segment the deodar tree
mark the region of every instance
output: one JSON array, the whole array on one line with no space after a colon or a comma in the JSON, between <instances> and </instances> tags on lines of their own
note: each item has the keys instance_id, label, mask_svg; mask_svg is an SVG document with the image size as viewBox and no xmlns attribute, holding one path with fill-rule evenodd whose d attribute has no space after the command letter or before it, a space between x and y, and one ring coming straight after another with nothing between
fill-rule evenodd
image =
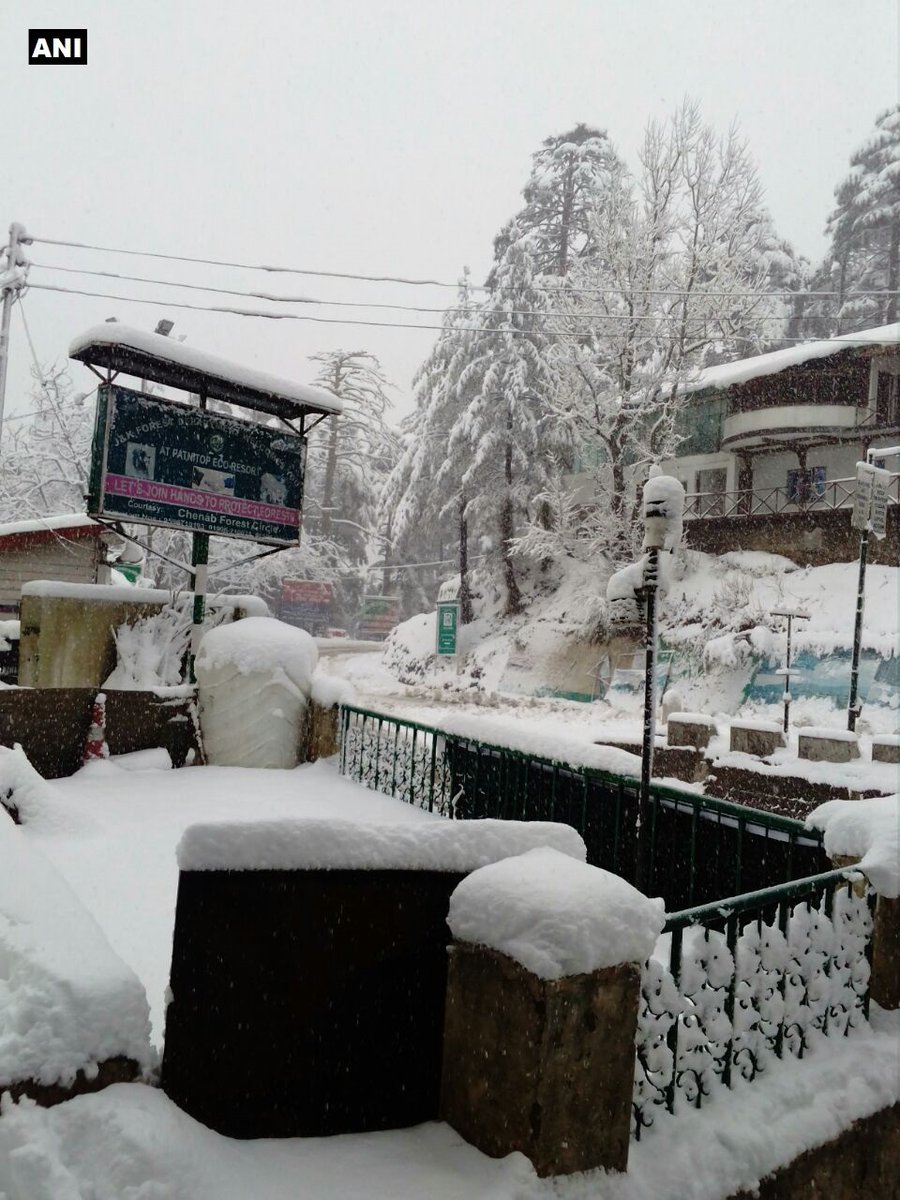
<instances>
[{"instance_id":1,"label":"deodar tree","mask_svg":"<svg viewBox=\"0 0 900 1200\"><path fill-rule=\"evenodd\" d=\"M567 310L555 327L563 382L554 402L558 417L571 427L594 474L595 503L610 515L597 545L618 560L630 556L633 548L637 483L649 464L671 454L677 442L675 421L683 401L683 383L708 363L763 350L778 342L783 303L768 291L773 271L783 270L785 254L762 203L759 180L746 146L734 128L721 137L703 122L696 104L686 103L666 123L647 126L637 177L621 176L594 213L594 252L574 265L556 301Z\"/></svg>"}]
</instances>

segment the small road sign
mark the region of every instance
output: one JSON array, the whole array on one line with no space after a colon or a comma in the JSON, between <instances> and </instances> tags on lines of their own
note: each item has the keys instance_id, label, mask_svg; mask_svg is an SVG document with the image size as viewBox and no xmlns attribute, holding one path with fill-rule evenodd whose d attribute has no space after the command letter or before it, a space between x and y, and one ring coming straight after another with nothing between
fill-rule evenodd
<instances>
[{"instance_id":1,"label":"small road sign","mask_svg":"<svg viewBox=\"0 0 900 1200\"><path fill-rule=\"evenodd\" d=\"M451 656L457 654L457 638L460 606L457 600L447 602L438 602L436 616L436 653L440 656Z\"/></svg>"}]
</instances>

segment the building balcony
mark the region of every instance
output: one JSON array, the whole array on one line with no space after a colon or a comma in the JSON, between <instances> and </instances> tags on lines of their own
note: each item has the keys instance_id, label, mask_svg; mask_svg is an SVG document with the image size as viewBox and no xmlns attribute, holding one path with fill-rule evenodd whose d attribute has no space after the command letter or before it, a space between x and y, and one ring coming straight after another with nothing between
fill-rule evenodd
<instances>
[{"instance_id":1,"label":"building balcony","mask_svg":"<svg viewBox=\"0 0 900 1200\"><path fill-rule=\"evenodd\" d=\"M768 518L775 515L827 511L852 507L856 486L856 478L830 480L812 485L800 495L784 487L691 493L685 497L684 520L735 518ZM900 475L894 475L890 485L889 504L894 505L900 504Z\"/></svg>"},{"instance_id":2,"label":"building balcony","mask_svg":"<svg viewBox=\"0 0 900 1200\"><path fill-rule=\"evenodd\" d=\"M851 405L798 404L774 407L765 407L733 413L724 418L722 448L730 450L745 450L770 444L774 441L792 441L799 435L806 438L818 434L835 436L859 429L869 414L867 409Z\"/></svg>"}]
</instances>

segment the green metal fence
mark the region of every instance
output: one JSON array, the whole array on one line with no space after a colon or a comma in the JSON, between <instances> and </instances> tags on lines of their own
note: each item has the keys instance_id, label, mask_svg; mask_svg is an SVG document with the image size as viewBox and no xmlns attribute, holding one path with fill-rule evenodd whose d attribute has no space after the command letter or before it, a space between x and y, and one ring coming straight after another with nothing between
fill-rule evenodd
<instances>
[{"instance_id":1,"label":"green metal fence","mask_svg":"<svg viewBox=\"0 0 900 1200\"><path fill-rule=\"evenodd\" d=\"M346 705L342 710L341 767L344 774L376 790L447 817L561 821L574 827L586 842L588 862L634 880L639 780L549 759L440 730L435 727ZM829 866L819 835L791 819L666 786L651 785L648 892L663 897L670 912L824 871Z\"/></svg>"},{"instance_id":2,"label":"green metal fence","mask_svg":"<svg viewBox=\"0 0 900 1200\"><path fill-rule=\"evenodd\" d=\"M648 894L663 896L669 916L655 952L642 971L631 1135L637 1139L680 1106L700 1107L707 1097L738 1079L752 1080L780 1058L801 1057L816 1039L847 1035L867 1021L871 944L875 897L856 871L830 869L820 836L791 819L665 786L652 784ZM449 818L487 818L562 821L575 827L586 842L588 862L634 880L639 780L498 746L415 722L349 706L342 708L341 770L357 782Z\"/></svg>"},{"instance_id":3,"label":"green metal fence","mask_svg":"<svg viewBox=\"0 0 900 1200\"><path fill-rule=\"evenodd\" d=\"M836 870L669 915L657 952L644 967L638 1030L632 1132L636 1140L663 1114L685 1106L698 1107L720 1087L730 1087L735 1078L753 1079L779 1058L801 1057L815 1039L847 1035L868 1019L871 938L875 897L856 871Z\"/></svg>"}]
</instances>

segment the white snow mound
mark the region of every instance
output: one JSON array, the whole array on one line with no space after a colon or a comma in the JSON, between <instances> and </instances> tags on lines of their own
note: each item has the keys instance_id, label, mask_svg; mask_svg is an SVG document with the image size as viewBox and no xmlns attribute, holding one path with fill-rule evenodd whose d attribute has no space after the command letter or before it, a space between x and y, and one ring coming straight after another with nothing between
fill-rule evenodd
<instances>
[{"instance_id":1,"label":"white snow mound","mask_svg":"<svg viewBox=\"0 0 900 1200\"><path fill-rule=\"evenodd\" d=\"M806 826L824 831L824 847L829 856L860 858L860 867L880 895L893 899L900 897L900 795L850 801L833 800L820 805L807 817Z\"/></svg>"},{"instance_id":2,"label":"white snow mound","mask_svg":"<svg viewBox=\"0 0 900 1200\"><path fill-rule=\"evenodd\" d=\"M56 870L6 814L0 813L0 1085L32 1079L43 1085L71 1083L80 1068L90 1077L99 1063L112 1056L126 1055L145 1069L153 1064L147 998L138 978L113 951L100 928Z\"/></svg>"},{"instance_id":3,"label":"white snow mound","mask_svg":"<svg viewBox=\"0 0 900 1200\"><path fill-rule=\"evenodd\" d=\"M314 638L305 631L272 617L249 617L242 620L210 629L203 637L196 664L198 671L215 671L232 669L241 674L259 673L274 674L282 673L305 695L309 695L312 676L318 660L318 652Z\"/></svg>"},{"instance_id":4,"label":"white snow mound","mask_svg":"<svg viewBox=\"0 0 900 1200\"><path fill-rule=\"evenodd\" d=\"M666 918L662 899L649 899L618 876L563 855L553 848L538 848L484 867L463 880L451 896L448 924L457 940L483 945L506 954L543 979L557 979L623 963L643 963L650 955Z\"/></svg>"},{"instance_id":5,"label":"white snow mound","mask_svg":"<svg viewBox=\"0 0 900 1200\"><path fill-rule=\"evenodd\" d=\"M502 858L541 846L552 847L560 860L583 862L587 852L581 836L568 825L550 822L520 822L500 820L454 821L438 817L410 823L360 823L355 821L310 819L198 824L186 829L176 851L180 870L337 869L471 871Z\"/></svg>"}]
</instances>

